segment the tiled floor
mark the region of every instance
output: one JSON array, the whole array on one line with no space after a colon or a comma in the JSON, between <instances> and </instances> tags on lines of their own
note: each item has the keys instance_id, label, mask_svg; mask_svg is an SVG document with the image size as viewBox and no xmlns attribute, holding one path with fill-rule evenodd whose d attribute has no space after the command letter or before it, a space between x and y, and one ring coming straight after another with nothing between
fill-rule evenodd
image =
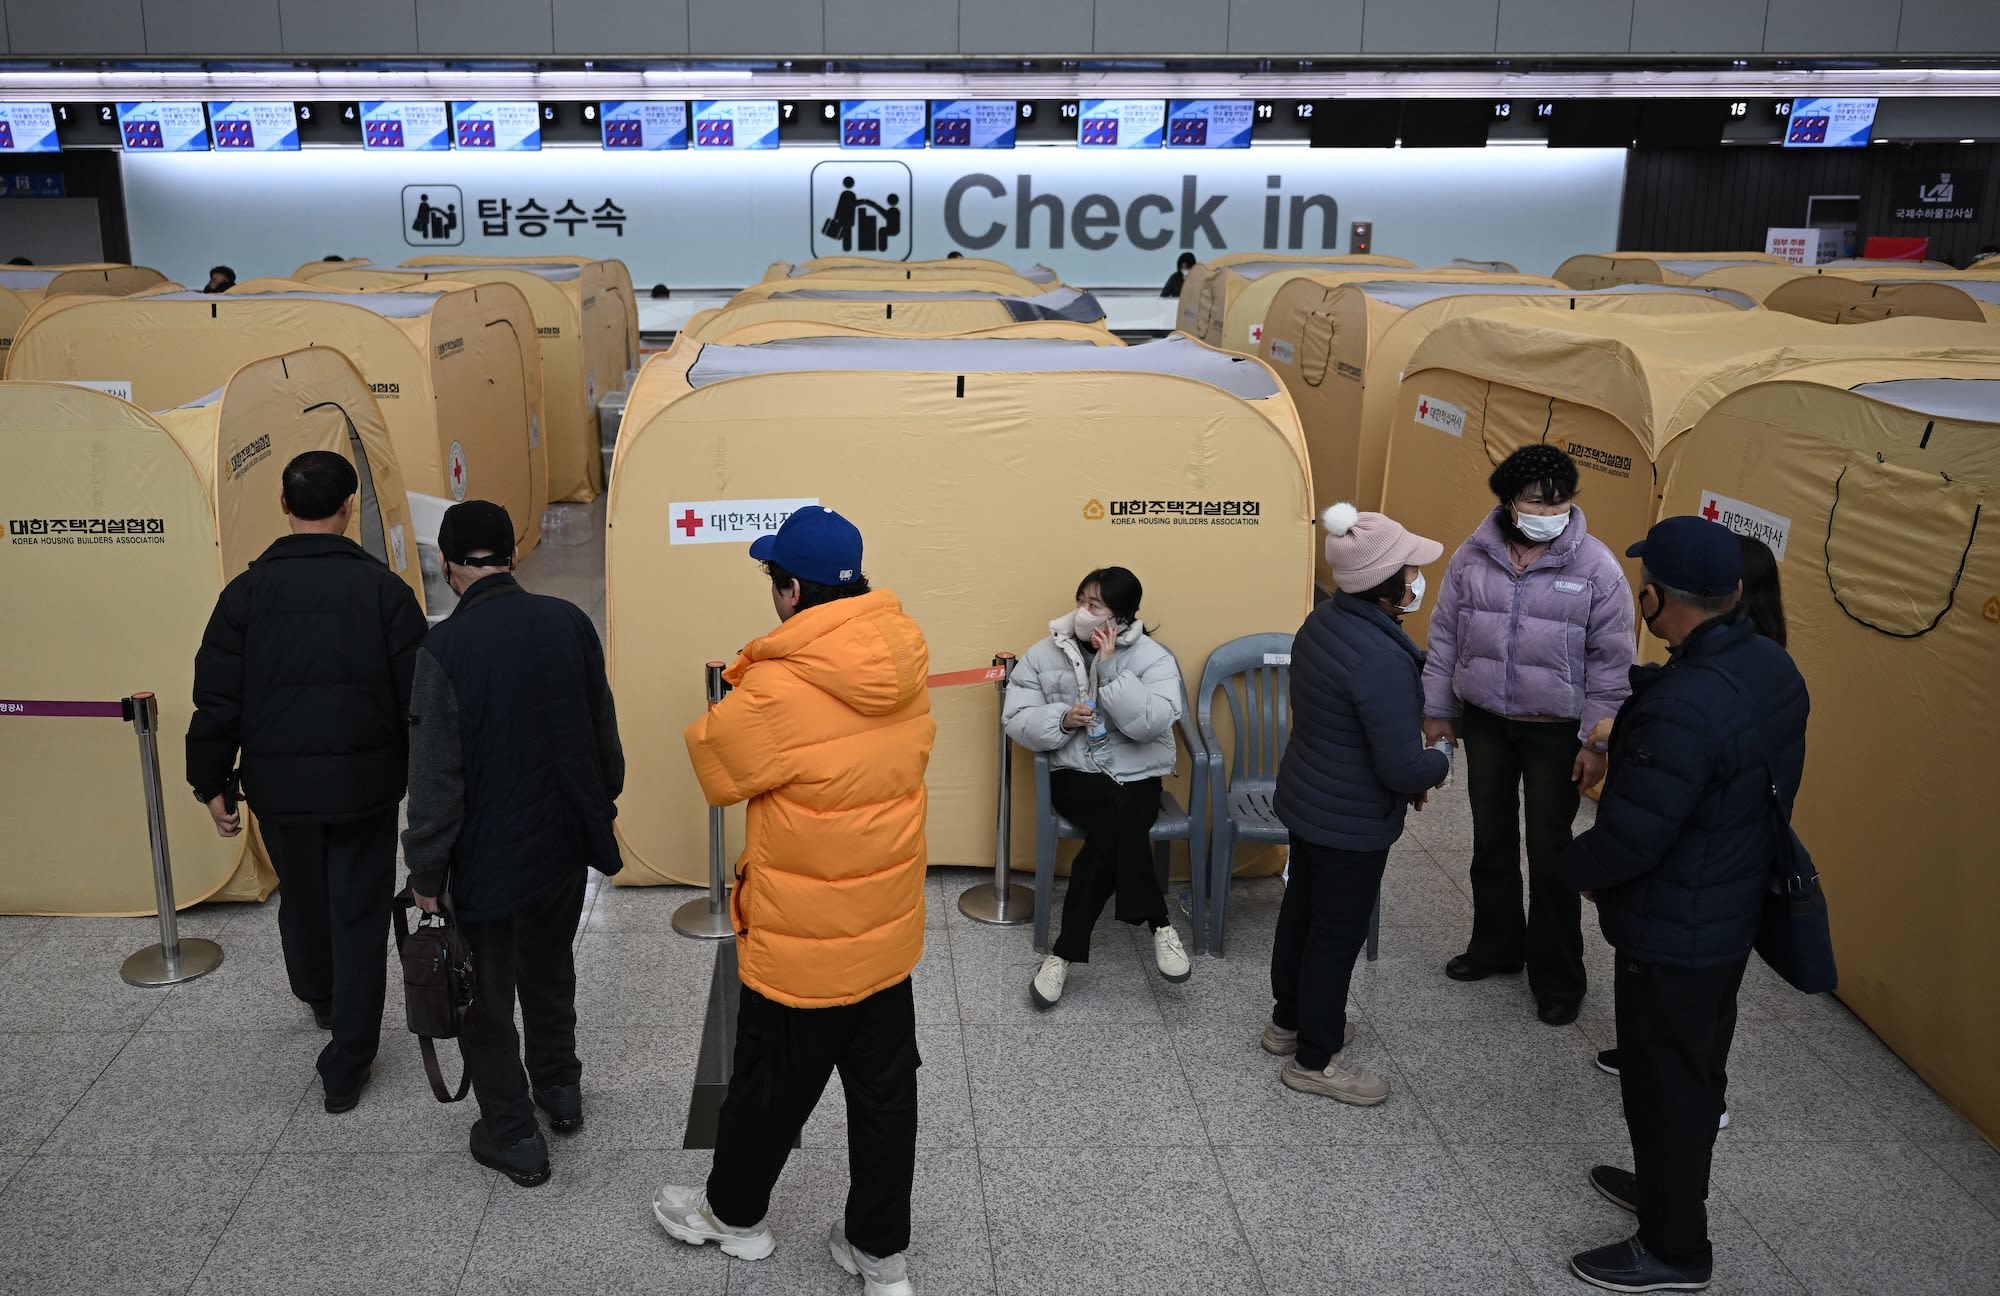
<instances>
[{"instance_id":1,"label":"tiled floor","mask_svg":"<svg viewBox=\"0 0 2000 1296\"><path fill-rule=\"evenodd\" d=\"M1588 1165L1627 1160L1616 1082L1590 1065L1610 1037L1608 950L1588 931L1593 993L1577 1026L1544 1028L1519 978L1459 986L1441 975L1470 918L1462 874L1468 819L1461 792L1447 792L1413 822L1386 879L1381 961L1361 966L1352 995L1361 1031L1352 1052L1395 1086L1389 1103L1366 1111L1284 1091L1255 1039L1269 1009L1266 961L1280 889L1276 879L1238 883L1227 959L1200 958L1185 986L1159 980L1143 937L1107 922L1058 1010L1036 1015L1025 992L1036 961L1026 929L980 928L955 910L970 873L933 876L927 953L917 973L923 1102L912 1265L921 1293L1083 1296L1166 1293L1558 1293L1587 1291L1565 1271L1570 1252L1626 1235L1631 1221L1586 1186ZM779 1252L756 1265L668 1242L649 1217L654 1187L703 1175L709 1154L680 1150L714 951L672 934L669 915L689 892L593 886L577 943L588 1127L554 1146L555 1178L529 1192L475 1166L463 1150L472 1108L436 1105L393 1011L373 1085L354 1114L326 1117L310 1062L322 1036L286 991L271 905L202 907L183 915L183 931L220 940L228 960L214 975L167 992L134 991L117 980L119 960L152 937L147 922L0 918L0 1294L565 1293L858 1293L822 1248L845 1189L844 1113L831 1097L810 1122L772 1205ZM1753 961L1731 1071L1732 1127L1719 1138L1710 1206L1719 1292L1938 1294L2000 1293L2000 1157L1837 1002L1796 995ZM593 546L545 546L524 569L524 582L603 612Z\"/></svg>"}]
</instances>

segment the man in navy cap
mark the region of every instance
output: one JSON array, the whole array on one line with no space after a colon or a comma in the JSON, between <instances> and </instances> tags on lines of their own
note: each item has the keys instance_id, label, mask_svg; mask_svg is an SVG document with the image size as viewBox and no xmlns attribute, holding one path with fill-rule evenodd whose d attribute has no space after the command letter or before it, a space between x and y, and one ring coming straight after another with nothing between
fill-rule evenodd
<instances>
[{"instance_id":1,"label":"man in navy cap","mask_svg":"<svg viewBox=\"0 0 2000 1296\"><path fill-rule=\"evenodd\" d=\"M1626 1241L1572 1257L1574 1275L1601 1288L1626 1292L1704 1289L1713 1270L1705 1204L1741 984L1775 861L1782 821L1772 803L1773 782L1787 818L1802 778L1809 701L1804 680L1783 648L1761 635L1739 609L1742 584L1740 546L1732 531L1698 516L1665 518L1626 553L1642 562L1637 605L1649 631L1668 646L1669 662L1632 668L1632 694L1611 731L1608 776L1593 828L1576 838L1560 866L1564 879L1595 900L1603 933L1616 953L1614 984L1622 1098L1634 1155L1633 1170L1596 1166L1589 1177L1600 1194L1638 1216L1638 1232Z\"/></svg>"}]
</instances>

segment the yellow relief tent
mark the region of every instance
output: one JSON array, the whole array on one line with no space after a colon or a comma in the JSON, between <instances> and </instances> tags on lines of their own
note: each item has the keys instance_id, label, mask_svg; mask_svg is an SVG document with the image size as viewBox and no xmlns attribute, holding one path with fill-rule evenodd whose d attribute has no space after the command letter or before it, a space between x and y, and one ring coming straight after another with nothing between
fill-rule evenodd
<instances>
[{"instance_id":1,"label":"yellow relief tent","mask_svg":"<svg viewBox=\"0 0 2000 1296\"><path fill-rule=\"evenodd\" d=\"M1753 263L1728 265L1701 273L1688 280L1688 286L1699 288L1713 288L1743 293L1761 305L1777 288L1801 278L1813 277L1810 269L1786 264Z\"/></svg>"},{"instance_id":2,"label":"yellow relief tent","mask_svg":"<svg viewBox=\"0 0 2000 1296\"><path fill-rule=\"evenodd\" d=\"M984 667L998 651L1023 652L1069 604L1074 581L1094 565L1128 565L1147 584L1145 612L1192 681L1215 646L1246 632L1295 630L1310 605L1312 529L1305 451L1288 397L1266 367L1179 338L1129 348L1061 340L827 338L732 346L683 338L641 370L619 440L609 498L606 574L609 666L622 709L650 718L624 734L630 775L617 826L627 862L622 884L706 881L707 816L680 734L703 711L703 667L772 628L768 583L746 552L750 541L808 500L840 508L867 537L866 575L901 598L928 637L933 673ZM938 866L993 863L998 733L994 688L940 689L932 695L940 732L930 764L929 858ZM1016 759L1014 861L1032 864L1032 764Z\"/></svg>"},{"instance_id":3,"label":"yellow relief tent","mask_svg":"<svg viewBox=\"0 0 2000 1296\"><path fill-rule=\"evenodd\" d=\"M768 279L752 285L737 293L726 305L743 305L765 300L814 300L838 293L929 295L974 294L1027 298L1045 294L1062 286L1036 282L1007 271L952 271L915 277L885 276L876 271L857 269L832 269L794 278Z\"/></svg>"},{"instance_id":4,"label":"yellow relief tent","mask_svg":"<svg viewBox=\"0 0 2000 1296\"><path fill-rule=\"evenodd\" d=\"M1349 275L1296 277L1279 294L1271 310L1264 355L1295 398L1311 455L1318 508L1348 500L1367 510L1380 505L1398 383L1416 347L1441 325L1464 316L1514 308L1559 312L1622 312L1647 315L1735 313L1753 304L1740 295L1682 287L1637 284L1581 293L1546 280L1485 275L1456 281L1386 280L1353 281ZM1322 586L1331 577L1321 570Z\"/></svg>"},{"instance_id":5,"label":"yellow relief tent","mask_svg":"<svg viewBox=\"0 0 2000 1296\"><path fill-rule=\"evenodd\" d=\"M959 257L907 261L890 261L882 258L847 255L819 258L795 264L778 261L767 268L764 281L793 279L825 273L853 273L899 279L914 279L970 273L1010 275L1046 285L1058 284L1060 278L1053 269L1040 263L1021 269L993 258Z\"/></svg>"},{"instance_id":6,"label":"yellow relief tent","mask_svg":"<svg viewBox=\"0 0 2000 1296\"><path fill-rule=\"evenodd\" d=\"M1878 273L1901 274L1910 276L1936 274L1953 275L1965 273L1948 263L1934 260L1908 260L1892 258L1846 258L1823 263L1812 269L1821 274L1866 276Z\"/></svg>"},{"instance_id":7,"label":"yellow relief tent","mask_svg":"<svg viewBox=\"0 0 2000 1296\"><path fill-rule=\"evenodd\" d=\"M287 529L278 499L283 465L307 450L331 450L355 461L363 485L350 534L422 593L396 461L379 411L360 376L337 352L322 348L252 362L204 401L151 415L109 394L56 383L0 382L0 510L9 522L0 556L0 598L16 612L0 623L1 691L10 699L107 700L147 690L159 696L162 772L177 903L265 899L276 882L252 835L219 840L203 808L182 792L180 738L189 723L193 656L220 589ZM10 774L0 785L0 813L10 825L12 847L0 869L0 912L107 915L155 912L145 819L130 727L114 721L0 716L0 757Z\"/></svg>"},{"instance_id":8,"label":"yellow relief tent","mask_svg":"<svg viewBox=\"0 0 2000 1296\"><path fill-rule=\"evenodd\" d=\"M605 281L613 292L623 303L626 315L626 370L640 364L642 348L637 301L629 269L622 260L556 255L511 258L433 255L410 258L400 268L427 268L438 265L495 266L533 267L538 266L600 266Z\"/></svg>"},{"instance_id":9,"label":"yellow relief tent","mask_svg":"<svg viewBox=\"0 0 2000 1296\"><path fill-rule=\"evenodd\" d=\"M1981 380L1865 382L1870 372L1829 366L1806 381L1779 379L1747 387L1717 402L1687 435L1665 490L1665 514L1715 512L1738 530L1759 534L1778 554L1790 650L1812 691L1807 763L1793 821L1819 869L1829 904L1843 1000L1933 1088L1993 1142L2000 1143L2000 1035L1995 1034L1993 986L2000 983L2000 882L1990 818L1995 772L1982 738L2000 726L2000 527L2000 368Z\"/></svg>"},{"instance_id":10,"label":"yellow relief tent","mask_svg":"<svg viewBox=\"0 0 2000 1296\"><path fill-rule=\"evenodd\" d=\"M1983 326L1916 318L1892 319L1861 327L1836 327L1764 310L1664 318L1596 312L1586 316L1514 309L1458 319L1436 330L1414 351L1392 417L1383 511L1454 549L1495 505L1486 483L1493 467L1523 444L1556 444L1577 460L1582 480L1579 499L1593 534L1619 553L1658 517L1659 484L1671 471L1683 435L1722 397L1749 384L1839 361L1855 383L1901 377L1944 377L1973 375L2000 358L2000 332ZM1428 625L1428 605L1406 620L1405 627L1421 639ZM1625 559L1628 576L1637 576L1637 562Z\"/></svg>"},{"instance_id":11,"label":"yellow relief tent","mask_svg":"<svg viewBox=\"0 0 2000 1296\"><path fill-rule=\"evenodd\" d=\"M995 328L1012 323L1036 320L1062 320L1090 327L1101 327L1104 312L1092 295L1064 289L1030 298L974 293L903 293L880 289L869 291L847 290L819 297L786 297L752 301L700 312L691 317L678 336L710 341L742 328L774 321L802 320L912 336L949 336Z\"/></svg>"},{"instance_id":12,"label":"yellow relief tent","mask_svg":"<svg viewBox=\"0 0 2000 1296\"><path fill-rule=\"evenodd\" d=\"M524 553L536 545L547 499L546 464L536 411L540 398L540 368L533 316L518 288L498 284L419 293L325 293L307 284L288 284L290 290L253 295L182 293L115 299L70 297L44 304L22 327L9 361L8 377L18 379L128 381L137 403L164 408L203 396L249 361L308 346L329 346L354 362L383 408L407 491L445 501L484 497L508 507Z\"/></svg>"},{"instance_id":13,"label":"yellow relief tent","mask_svg":"<svg viewBox=\"0 0 2000 1296\"><path fill-rule=\"evenodd\" d=\"M169 283L162 274L149 268L106 263L101 264L29 267L0 267L0 368L3 364L15 334L29 313L46 298L74 294L97 296L125 296Z\"/></svg>"},{"instance_id":14,"label":"yellow relief tent","mask_svg":"<svg viewBox=\"0 0 2000 1296\"><path fill-rule=\"evenodd\" d=\"M332 261L320 259L304 263L294 270L289 277L292 281L307 282L326 274L339 271L371 268L376 265L369 258L355 257Z\"/></svg>"},{"instance_id":15,"label":"yellow relief tent","mask_svg":"<svg viewBox=\"0 0 2000 1296\"><path fill-rule=\"evenodd\" d=\"M1253 345L1251 337L1276 291L1294 275L1368 267L1383 267L1410 270L1418 269L1412 262L1394 256L1356 255L1308 257L1273 253L1243 253L1196 265L1184 279L1176 327L1201 340L1237 352L1247 352Z\"/></svg>"},{"instance_id":16,"label":"yellow relief tent","mask_svg":"<svg viewBox=\"0 0 2000 1296\"><path fill-rule=\"evenodd\" d=\"M1515 275L1522 273L1513 263L1497 260L1482 260L1466 258L1456 258L1439 268L1449 270L1472 270L1498 274Z\"/></svg>"},{"instance_id":17,"label":"yellow relief tent","mask_svg":"<svg viewBox=\"0 0 2000 1296\"><path fill-rule=\"evenodd\" d=\"M1704 274L1728 267L1744 265L1789 265L1783 257L1761 252L1653 252L1631 251L1571 256L1556 269L1554 277L1563 283L1578 289L1594 289L1629 283L1686 284Z\"/></svg>"},{"instance_id":18,"label":"yellow relief tent","mask_svg":"<svg viewBox=\"0 0 2000 1296\"><path fill-rule=\"evenodd\" d=\"M1840 275L1802 276L1773 290L1764 301L1767 308L1826 323L1859 324L1899 316L1913 316L1978 323L2000 321L2000 279L1950 279L1941 277L1905 280L1863 280Z\"/></svg>"},{"instance_id":19,"label":"yellow relief tent","mask_svg":"<svg viewBox=\"0 0 2000 1296\"><path fill-rule=\"evenodd\" d=\"M908 338L941 337L1037 339L1077 341L1098 346L1124 346L1124 341L1100 324L1084 324L1059 320L1033 320L1007 323L968 331L954 329L944 334L932 334L910 326L917 322L905 316L862 327L797 319L773 319L745 323L722 332L710 329L691 341L744 345L801 338L836 337L871 338Z\"/></svg>"}]
</instances>

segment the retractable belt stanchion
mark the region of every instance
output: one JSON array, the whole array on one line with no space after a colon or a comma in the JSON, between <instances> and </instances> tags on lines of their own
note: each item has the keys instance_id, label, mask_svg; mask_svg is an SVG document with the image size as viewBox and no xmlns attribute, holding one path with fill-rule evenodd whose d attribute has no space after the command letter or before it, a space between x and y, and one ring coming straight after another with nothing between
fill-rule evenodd
<instances>
[{"instance_id":1,"label":"retractable belt stanchion","mask_svg":"<svg viewBox=\"0 0 2000 1296\"><path fill-rule=\"evenodd\" d=\"M725 857L725 825L722 807L709 807L709 860L710 872L709 895L690 901L678 908L671 919L675 931L684 936L704 940L731 940L735 934L728 896L728 866ZM705 668L708 706L712 707L721 701L728 689L723 679L724 662L708 662Z\"/></svg>"},{"instance_id":2,"label":"retractable belt stanchion","mask_svg":"<svg viewBox=\"0 0 2000 1296\"><path fill-rule=\"evenodd\" d=\"M959 908L964 915L976 921L991 925L1025 925L1033 920L1034 894L1031 888L1010 882L1011 831L1012 744L1001 727L998 785L994 878L992 882L978 884L966 890L959 899ZM994 665L998 674L997 687L1003 701L1009 678L1017 660L1011 652L995 656Z\"/></svg>"},{"instance_id":3,"label":"retractable belt stanchion","mask_svg":"<svg viewBox=\"0 0 2000 1296\"><path fill-rule=\"evenodd\" d=\"M145 987L172 986L204 975L222 964L223 950L215 942L199 938L179 939L156 738L159 707L154 693L137 693L122 703L123 716L133 724L138 740L142 782L145 795L161 940L130 955L121 966L121 979L132 985Z\"/></svg>"}]
</instances>

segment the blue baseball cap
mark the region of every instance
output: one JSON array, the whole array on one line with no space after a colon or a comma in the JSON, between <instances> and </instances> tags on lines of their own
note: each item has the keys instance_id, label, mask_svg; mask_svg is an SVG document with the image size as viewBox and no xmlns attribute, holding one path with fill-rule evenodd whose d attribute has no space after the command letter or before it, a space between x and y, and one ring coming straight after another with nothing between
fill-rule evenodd
<instances>
[{"instance_id":1,"label":"blue baseball cap","mask_svg":"<svg viewBox=\"0 0 2000 1296\"><path fill-rule=\"evenodd\" d=\"M794 511L775 534L762 536L751 544L750 557L761 562L773 562L800 579L824 586L845 586L862 578L863 540L858 528L832 509L814 505Z\"/></svg>"},{"instance_id":2,"label":"blue baseball cap","mask_svg":"<svg viewBox=\"0 0 2000 1296\"><path fill-rule=\"evenodd\" d=\"M1661 584L1696 596L1721 597L1735 592L1742 579L1741 549L1734 531L1698 515L1666 517L1651 528L1645 539L1627 549L1626 556L1641 559L1647 572Z\"/></svg>"}]
</instances>

